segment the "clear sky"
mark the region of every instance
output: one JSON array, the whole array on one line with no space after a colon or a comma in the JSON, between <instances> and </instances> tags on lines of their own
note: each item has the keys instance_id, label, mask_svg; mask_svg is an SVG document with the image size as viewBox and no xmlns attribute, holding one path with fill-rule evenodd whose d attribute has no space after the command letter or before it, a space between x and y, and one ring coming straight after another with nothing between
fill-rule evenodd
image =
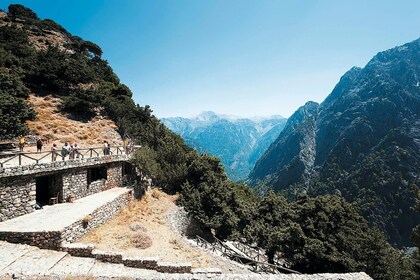
<instances>
[{"instance_id":1,"label":"clear sky","mask_svg":"<svg viewBox=\"0 0 420 280\"><path fill-rule=\"evenodd\" d=\"M0 8L5 9L12 3L20 3L34 10L40 18L52 18L73 34L96 43L104 50L104 56L120 78L133 92L135 101L141 105L149 104L157 117L180 116L192 116L206 110L241 116L264 116L278 114L288 117L300 106L310 100L321 102L331 91L342 75L353 66L364 66L376 53L413 40L420 37L420 0L380 1L352 0L345 1L261 0L146 0L43 0L7 1L0 2Z\"/></svg>"}]
</instances>

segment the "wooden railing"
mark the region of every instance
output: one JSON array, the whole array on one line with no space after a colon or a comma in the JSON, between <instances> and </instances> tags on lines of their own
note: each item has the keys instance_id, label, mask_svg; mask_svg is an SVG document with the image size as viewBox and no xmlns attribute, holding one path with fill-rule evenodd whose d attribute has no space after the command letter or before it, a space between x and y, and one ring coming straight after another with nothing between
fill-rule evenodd
<instances>
[{"instance_id":1,"label":"wooden railing","mask_svg":"<svg viewBox=\"0 0 420 280\"><path fill-rule=\"evenodd\" d=\"M215 242L211 243L199 236L196 236L196 241L198 245L209 250L214 252L217 251L221 252L223 256L227 257L241 264L250 266L254 272L272 273L276 274L277 273L300 274L301 273L282 266L259 261L243 255L240 255L236 252L227 246L221 241L214 236Z\"/></svg>"},{"instance_id":2,"label":"wooden railing","mask_svg":"<svg viewBox=\"0 0 420 280\"><path fill-rule=\"evenodd\" d=\"M233 244L235 248L236 248L245 255L254 260L262 262L267 262L267 256L264 254L260 253L258 248L252 248L252 247L248 245L244 245L244 244L237 241L233 241Z\"/></svg>"},{"instance_id":3,"label":"wooden railing","mask_svg":"<svg viewBox=\"0 0 420 280\"><path fill-rule=\"evenodd\" d=\"M19 152L15 153L0 153L0 167L2 168L6 166L18 166L35 164L51 162L57 160L78 160L86 158L94 158L104 156L106 155L102 147L91 147L93 148L79 149L63 157L62 150L39 152L41 153L33 152L23 153ZM109 155L120 155L131 154L139 146L134 146L129 148L120 146L110 148Z\"/></svg>"}]
</instances>

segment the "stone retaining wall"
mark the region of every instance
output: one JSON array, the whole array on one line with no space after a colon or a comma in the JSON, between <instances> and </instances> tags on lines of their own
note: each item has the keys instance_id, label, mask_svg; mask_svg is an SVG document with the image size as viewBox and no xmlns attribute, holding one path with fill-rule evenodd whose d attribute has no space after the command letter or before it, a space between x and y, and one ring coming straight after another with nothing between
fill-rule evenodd
<instances>
[{"instance_id":1,"label":"stone retaining wall","mask_svg":"<svg viewBox=\"0 0 420 280\"><path fill-rule=\"evenodd\" d=\"M83 219L76 222L69 226L65 228L61 235L61 241L71 243L94 228L104 223L111 218L124 206L130 201L131 197L128 193L124 193L118 197L114 200L98 208L90 214L90 219L88 222L84 222Z\"/></svg>"},{"instance_id":2,"label":"stone retaining wall","mask_svg":"<svg viewBox=\"0 0 420 280\"><path fill-rule=\"evenodd\" d=\"M12 243L29 244L27 245L36 246L42 249L53 249L61 247L61 232L55 231L51 231L49 232L0 232L0 240L6 241Z\"/></svg>"},{"instance_id":3,"label":"stone retaining wall","mask_svg":"<svg viewBox=\"0 0 420 280\"><path fill-rule=\"evenodd\" d=\"M113 263L117 263L118 264L123 263L123 257L121 253L109 252L98 250L94 250L93 249L92 254L95 258L95 259L99 260L103 262Z\"/></svg>"},{"instance_id":4,"label":"stone retaining wall","mask_svg":"<svg viewBox=\"0 0 420 280\"><path fill-rule=\"evenodd\" d=\"M92 244L72 243L65 243L61 245L61 250L68 253L73 256L82 257L90 257L90 258L94 257L92 253L92 252L95 248L96 247Z\"/></svg>"},{"instance_id":5,"label":"stone retaining wall","mask_svg":"<svg viewBox=\"0 0 420 280\"><path fill-rule=\"evenodd\" d=\"M61 249L62 242L71 242L75 240L92 229L104 223L108 220L125 205L129 202L131 196L128 195L128 193L124 193L112 201L105 204L94 211L89 215L91 218L89 222L85 223L81 220L78 221L60 231L24 232L0 232L0 239L8 242L15 243L27 244L39 247L45 249ZM84 251L88 253L88 250Z\"/></svg>"},{"instance_id":6,"label":"stone retaining wall","mask_svg":"<svg viewBox=\"0 0 420 280\"><path fill-rule=\"evenodd\" d=\"M128 267L140 268L147 269L156 269L158 266L159 257L135 257L131 256L129 257L123 257L123 264Z\"/></svg>"},{"instance_id":7,"label":"stone retaining wall","mask_svg":"<svg viewBox=\"0 0 420 280\"><path fill-rule=\"evenodd\" d=\"M0 222L19 216L30 213L34 211L35 200L36 196L36 189L35 178L23 177L18 178L14 177L15 178L0 178Z\"/></svg>"}]
</instances>

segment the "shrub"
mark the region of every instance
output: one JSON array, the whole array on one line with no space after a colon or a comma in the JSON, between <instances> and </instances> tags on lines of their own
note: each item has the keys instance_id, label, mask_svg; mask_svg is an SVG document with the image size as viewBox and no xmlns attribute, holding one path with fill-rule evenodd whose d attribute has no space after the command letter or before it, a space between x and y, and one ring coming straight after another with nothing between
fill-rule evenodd
<instances>
[{"instance_id":1,"label":"shrub","mask_svg":"<svg viewBox=\"0 0 420 280\"><path fill-rule=\"evenodd\" d=\"M151 239L148 235L143 232L137 232L131 239L131 243L132 243L134 247L138 248L143 249L149 248L152 244L152 240Z\"/></svg>"}]
</instances>

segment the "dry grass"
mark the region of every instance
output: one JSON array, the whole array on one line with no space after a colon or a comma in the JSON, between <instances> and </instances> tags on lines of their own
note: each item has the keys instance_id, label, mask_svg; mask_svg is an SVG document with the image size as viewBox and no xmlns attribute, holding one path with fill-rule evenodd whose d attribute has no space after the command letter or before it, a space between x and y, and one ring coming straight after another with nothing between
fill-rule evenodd
<instances>
[{"instance_id":1,"label":"dry grass","mask_svg":"<svg viewBox=\"0 0 420 280\"><path fill-rule=\"evenodd\" d=\"M95 116L92 120L85 122L69 119L67 115L63 114L59 111L59 107L61 104L61 99L50 96L50 95L43 97L32 95L30 95L28 101L35 110L37 114L37 119L33 121L28 121L27 124L31 133L44 138L50 137L52 141L62 143L66 142L75 143L82 147L103 145L102 144L104 140L108 140L113 147L122 145L122 140L117 131L117 127L114 122L99 115Z\"/></svg>"},{"instance_id":2,"label":"dry grass","mask_svg":"<svg viewBox=\"0 0 420 280\"><path fill-rule=\"evenodd\" d=\"M128 255L139 256L146 256L150 257L157 256L163 261L176 262L191 262L194 267L219 267L212 261L212 257L206 254L202 251L189 245L181 236L173 231L167 220L167 215L177 207L174 202L178 196L170 196L161 191L156 189L152 189L146 193L142 199L137 201L133 201L111 220L92 231L82 238L78 242L95 244L98 249L114 251L121 251Z\"/></svg>"}]
</instances>

